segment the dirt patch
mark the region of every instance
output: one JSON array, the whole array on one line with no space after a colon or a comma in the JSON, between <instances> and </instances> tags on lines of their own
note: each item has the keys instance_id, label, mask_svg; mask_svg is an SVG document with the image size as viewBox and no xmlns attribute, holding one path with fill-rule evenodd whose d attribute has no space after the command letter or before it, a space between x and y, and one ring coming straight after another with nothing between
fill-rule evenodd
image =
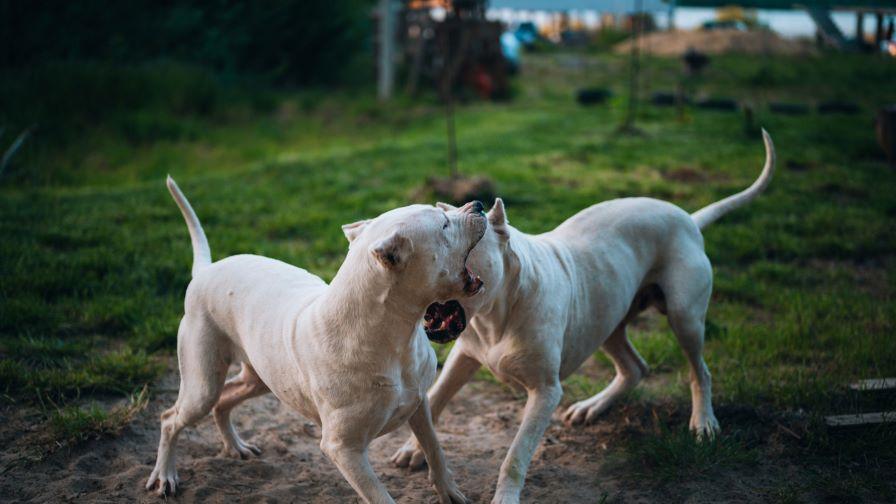
<instances>
[{"instance_id":1,"label":"dirt patch","mask_svg":"<svg viewBox=\"0 0 896 504\"><path fill-rule=\"evenodd\" d=\"M879 259L872 259L864 263L849 261L842 261L818 259L809 260L808 265L812 268L825 271L828 275L845 274L853 280L855 288L860 291L878 298L884 299L892 295L893 288L886 273L896 262L896 258L886 256Z\"/></svg>"},{"instance_id":2,"label":"dirt patch","mask_svg":"<svg viewBox=\"0 0 896 504\"><path fill-rule=\"evenodd\" d=\"M712 456L703 468L705 475L689 475L671 482L650 476L663 457L650 461L630 448L655 438L661 445L676 432L682 433L690 411L687 405L666 402L659 404L622 401L595 425L567 429L555 416L533 458L522 497L523 502L575 503L588 502L653 502L672 499L681 502L763 502L774 496L811 487L813 480L788 460L784 446L806 433L788 422L786 429L750 408L718 407L717 412L725 430L740 432L750 446L761 445L773 458L749 465L723 466ZM261 457L237 461L218 455L221 444L210 417L182 434L178 446L179 494L167 502L294 502L327 503L360 502L353 490L319 448L319 429L269 395L246 402L234 412L234 420L243 437L263 448ZM13 421L18 410L0 410L0 436L6 448L0 470L0 493L6 502L165 502L142 488L154 464L158 438L158 414L176 400L176 375L170 372L147 407L118 437L91 441L71 449L62 449L38 462L8 463L16 457L9 442L21 426ZM459 485L472 502L490 502L497 479L499 468L518 426L525 399L494 383L478 381L465 386L444 413L437 431ZM398 503L438 502L424 472L395 468L388 459L410 434L405 427L373 442L369 453L375 471Z\"/></svg>"},{"instance_id":3,"label":"dirt patch","mask_svg":"<svg viewBox=\"0 0 896 504\"><path fill-rule=\"evenodd\" d=\"M664 180L672 182L679 182L687 184L696 184L710 181L724 183L730 181L730 175L713 170L686 165L666 169L661 171L661 175Z\"/></svg>"},{"instance_id":4,"label":"dirt patch","mask_svg":"<svg viewBox=\"0 0 896 504\"><path fill-rule=\"evenodd\" d=\"M183 433L178 444L178 469L182 482L177 496L170 502L308 502L315 503L358 502L356 494L319 448L319 428L281 404L275 397L269 395L246 402L234 412L234 421L243 436L263 449L261 457L238 461L220 456L221 441L210 417ZM154 464L159 433L158 415L176 399L176 378L169 374L146 410L117 437L91 441L72 449L59 450L40 462L9 463L15 456L7 452L0 478L0 492L6 502L163 502L142 488ZM438 430L452 470L465 494L475 502L489 502L497 480L499 467L518 426L524 400L513 396L507 389L491 383L475 382L464 388L443 415ZM595 437L607 424L568 431L555 420L534 459L523 495L525 502L589 502L602 495L620 494L618 479L600 477L604 454ZM370 457L375 470L398 503L438 502L424 472L395 468L388 459L410 434L405 427L373 442ZM635 491L625 493L636 502L642 500ZM11 426L7 422L2 436L7 440ZM0 415L5 420L14 413L9 409Z\"/></svg>"},{"instance_id":5,"label":"dirt patch","mask_svg":"<svg viewBox=\"0 0 896 504\"><path fill-rule=\"evenodd\" d=\"M661 56L682 56L690 49L707 54L741 53L746 54L775 54L798 55L811 54L815 52L813 45L807 41L783 38L771 31L707 30L656 32L641 37L640 45L641 50L646 53ZM625 41L613 47L616 53L628 53L631 49L631 41Z\"/></svg>"},{"instance_id":6,"label":"dirt patch","mask_svg":"<svg viewBox=\"0 0 896 504\"><path fill-rule=\"evenodd\" d=\"M462 205L468 202L476 200L489 204L494 201L496 194L495 184L488 178L480 176L471 177L458 176L446 178L432 177L428 178L425 184L412 199L417 200L425 200L424 194L433 193L437 199L456 205Z\"/></svg>"}]
</instances>

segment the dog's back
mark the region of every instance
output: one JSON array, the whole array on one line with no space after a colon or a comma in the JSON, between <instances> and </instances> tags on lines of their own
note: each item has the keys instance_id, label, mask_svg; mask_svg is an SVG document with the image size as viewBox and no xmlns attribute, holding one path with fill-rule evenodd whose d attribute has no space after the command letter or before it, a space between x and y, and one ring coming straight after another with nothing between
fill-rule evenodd
<instances>
[{"instance_id":1,"label":"dog's back","mask_svg":"<svg viewBox=\"0 0 896 504\"><path fill-rule=\"evenodd\" d=\"M244 339L271 338L293 328L279 324L293 324L298 317L328 286L318 277L302 269L274 259L255 255L235 255L211 264L198 272L188 287L185 305L187 313L200 314L208 318L235 343L244 348L252 345Z\"/></svg>"}]
</instances>

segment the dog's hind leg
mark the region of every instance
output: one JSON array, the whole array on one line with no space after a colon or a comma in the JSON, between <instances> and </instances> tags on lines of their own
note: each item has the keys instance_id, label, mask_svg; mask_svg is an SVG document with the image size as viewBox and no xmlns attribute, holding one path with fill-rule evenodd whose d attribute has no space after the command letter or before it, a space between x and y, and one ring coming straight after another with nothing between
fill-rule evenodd
<instances>
[{"instance_id":1,"label":"dog's hind leg","mask_svg":"<svg viewBox=\"0 0 896 504\"><path fill-rule=\"evenodd\" d=\"M695 261L691 264L678 265L669 269L668 278L660 284L666 298L668 320L690 364L690 384L692 399L692 411L689 426L699 439L710 438L719 431L719 424L714 414L711 396L711 376L703 357L705 319L712 288L712 269L704 255L701 261Z\"/></svg>"},{"instance_id":2,"label":"dog's hind leg","mask_svg":"<svg viewBox=\"0 0 896 504\"><path fill-rule=\"evenodd\" d=\"M257 375L252 367L242 362L242 368L239 374L226 382L220 397L213 409L214 419L222 438L224 446L222 453L235 458L246 458L252 455L259 455L261 452L259 448L245 442L241 439L232 423L230 416L232 409L247 399L265 394L270 391Z\"/></svg>"},{"instance_id":3,"label":"dog's hind leg","mask_svg":"<svg viewBox=\"0 0 896 504\"><path fill-rule=\"evenodd\" d=\"M175 494L179 480L175 467L175 449L178 436L185 427L193 425L207 415L219 397L226 375L228 354L224 338L213 328L200 319L187 315L182 319L178 334L178 354L180 373L180 385L178 398L174 406L161 414L161 431L156 464L146 484L147 490L151 490L158 483L158 490L159 495Z\"/></svg>"},{"instance_id":4,"label":"dog's hind leg","mask_svg":"<svg viewBox=\"0 0 896 504\"><path fill-rule=\"evenodd\" d=\"M612 360L616 370L616 375L611 383L599 393L590 398L573 404L564 412L563 417L564 422L571 425L583 423L590 423L603 413L622 395L636 386L648 372L648 367L642 358L631 344L626 335L625 322L622 322L602 346L603 350Z\"/></svg>"}]
</instances>

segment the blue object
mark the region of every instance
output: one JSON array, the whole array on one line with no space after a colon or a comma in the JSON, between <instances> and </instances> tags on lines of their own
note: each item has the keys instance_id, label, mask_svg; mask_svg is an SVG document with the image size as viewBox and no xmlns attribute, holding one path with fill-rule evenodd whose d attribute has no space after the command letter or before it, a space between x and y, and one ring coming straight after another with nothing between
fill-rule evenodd
<instances>
[{"instance_id":1,"label":"blue object","mask_svg":"<svg viewBox=\"0 0 896 504\"><path fill-rule=\"evenodd\" d=\"M510 32L504 32L500 37L501 51L506 61L514 67L518 67L520 60L520 50L521 44L516 35Z\"/></svg>"},{"instance_id":2,"label":"blue object","mask_svg":"<svg viewBox=\"0 0 896 504\"><path fill-rule=\"evenodd\" d=\"M533 22L522 22L517 28L514 33L518 41L527 48L532 46L539 39L538 31Z\"/></svg>"}]
</instances>

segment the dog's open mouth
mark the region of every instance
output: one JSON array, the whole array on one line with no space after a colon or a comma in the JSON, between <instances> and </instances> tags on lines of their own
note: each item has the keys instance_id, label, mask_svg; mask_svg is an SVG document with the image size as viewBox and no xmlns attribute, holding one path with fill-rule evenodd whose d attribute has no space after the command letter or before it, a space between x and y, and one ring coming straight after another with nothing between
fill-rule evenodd
<instances>
[{"instance_id":1,"label":"dog's open mouth","mask_svg":"<svg viewBox=\"0 0 896 504\"><path fill-rule=\"evenodd\" d=\"M424 329L427 336L431 341L438 343L447 343L458 338L467 326L467 320L465 312L459 301L453 299L443 303L436 302L429 305L424 315ZM467 296L474 296L483 291L483 282L479 276L472 272L466 264L470 254L484 234L484 227L477 238L470 246L464 258L464 268L460 275L463 284L462 291ZM484 216L481 203L477 201L469 203L464 207L467 212Z\"/></svg>"},{"instance_id":2,"label":"dog's open mouth","mask_svg":"<svg viewBox=\"0 0 896 504\"><path fill-rule=\"evenodd\" d=\"M431 341L438 343L446 343L454 340L466 329L467 321L465 312L458 300L450 300L445 303L432 303L427 309L424 316L424 330ZM466 266L463 274L464 286L463 291L469 296L477 295L482 289L483 281Z\"/></svg>"},{"instance_id":3,"label":"dog's open mouth","mask_svg":"<svg viewBox=\"0 0 896 504\"><path fill-rule=\"evenodd\" d=\"M464 310L458 301L451 300L443 304L441 303L433 303L428 307L424 316L424 329L428 338L432 341L438 343L447 343L456 339L463 331L466 327L467 322Z\"/></svg>"}]
</instances>

